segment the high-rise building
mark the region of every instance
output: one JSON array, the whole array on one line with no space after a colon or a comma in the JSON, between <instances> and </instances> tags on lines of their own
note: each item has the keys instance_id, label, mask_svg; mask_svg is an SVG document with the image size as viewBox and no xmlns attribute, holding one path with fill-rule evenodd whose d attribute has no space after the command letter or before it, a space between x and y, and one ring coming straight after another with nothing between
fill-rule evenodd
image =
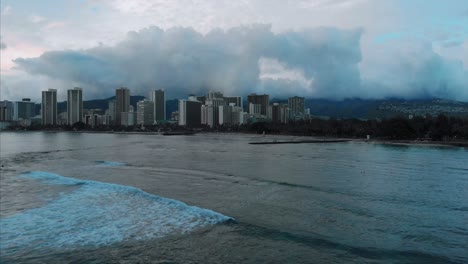
<instances>
[{"instance_id":1,"label":"high-rise building","mask_svg":"<svg viewBox=\"0 0 468 264\"><path fill-rule=\"evenodd\" d=\"M247 102L250 106L250 103L255 104L259 104L260 106L260 114L265 116L269 113L267 113L269 104L269 95L263 94L265 95L258 95L254 93L251 94L247 96Z\"/></svg>"},{"instance_id":2,"label":"high-rise building","mask_svg":"<svg viewBox=\"0 0 468 264\"><path fill-rule=\"evenodd\" d=\"M155 102L151 100L143 99L145 100L138 101L137 104L137 124L140 125L153 125L155 121L154 114Z\"/></svg>"},{"instance_id":3,"label":"high-rise building","mask_svg":"<svg viewBox=\"0 0 468 264\"><path fill-rule=\"evenodd\" d=\"M122 125L121 120L121 113L124 112L129 112L130 106L130 92L128 88L123 87L121 88L116 89L115 110L116 111L115 116L116 120L115 124L118 125Z\"/></svg>"},{"instance_id":4,"label":"high-rise building","mask_svg":"<svg viewBox=\"0 0 468 264\"><path fill-rule=\"evenodd\" d=\"M236 103L231 103L227 106L226 105L222 106L219 106L219 124L222 125L237 125L242 123L243 109L235 104Z\"/></svg>"},{"instance_id":5,"label":"high-rise building","mask_svg":"<svg viewBox=\"0 0 468 264\"><path fill-rule=\"evenodd\" d=\"M13 102L8 101L4 100L5 101L0 101L0 121L12 121L13 119L13 112L14 106Z\"/></svg>"},{"instance_id":6,"label":"high-rise building","mask_svg":"<svg viewBox=\"0 0 468 264\"><path fill-rule=\"evenodd\" d=\"M296 97L292 97L288 98L288 106L290 111L290 115L292 119L302 119L304 115L305 111L305 105L304 107L305 98L303 97L294 96Z\"/></svg>"},{"instance_id":7,"label":"high-rise building","mask_svg":"<svg viewBox=\"0 0 468 264\"><path fill-rule=\"evenodd\" d=\"M222 97L213 97L215 98L207 99L205 103L209 107L207 108L208 112L207 125L211 126L209 127L214 127L219 125L219 106L224 106L227 104L226 103Z\"/></svg>"},{"instance_id":8,"label":"high-rise building","mask_svg":"<svg viewBox=\"0 0 468 264\"><path fill-rule=\"evenodd\" d=\"M272 119L272 106L270 105L268 105L267 109L267 113L266 118L271 121Z\"/></svg>"},{"instance_id":9,"label":"high-rise building","mask_svg":"<svg viewBox=\"0 0 468 264\"><path fill-rule=\"evenodd\" d=\"M287 104L281 104L280 107L280 122L283 123L288 123L290 119L290 110Z\"/></svg>"},{"instance_id":10,"label":"high-rise building","mask_svg":"<svg viewBox=\"0 0 468 264\"><path fill-rule=\"evenodd\" d=\"M248 113L251 114L261 114L261 110L262 106L259 104L257 104L249 103L249 109Z\"/></svg>"},{"instance_id":11,"label":"high-rise building","mask_svg":"<svg viewBox=\"0 0 468 264\"><path fill-rule=\"evenodd\" d=\"M209 116L209 112L211 112L213 111L208 109L213 107L212 106L208 106L204 104L202 104L201 109L201 124L204 125L208 125L209 121L208 123Z\"/></svg>"},{"instance_id":12,"label":"high-rise building","mask_svg":"<svg viewBox=\"0 0 468 264\"><path fill-rule=\"evenodd\" d=\"M154 123L157 123L161 121L166 120L166 108L165 91L160 89L159 90L155 90L151 91L150 96L150 100L154 102L154 114L153 112L154 119Z\"/></svg>"},{"instance_id":13,"label":"high-rise building","mask_svg":"<svg viewBox=\"0 0 468 264\"><path fill-rule=\"evenodd\" d=\"M179 112L177 111L175 111L171 113L171 120L174 121L178 121L179 119Z\"/></svg>"},{"instance_id":14,"label":"high-rise building","mask_svg":"<svg viewBox=\"0 0 468 264\"><path fill-rule=\"evenodd\" d=\"M57 125L57 90L55 89L49 89L46 91L42 91L42 102L41 107L42 125Z\"/></svg>"},{"instance_id":15,"label":"high-rise building","mask_svg":"<svg viewBox=\"0 0 468 264\"><path fill-rule=\"evenodd\" d=\"M206 99L206 96L196 96L196 100L199 101L204 105L206 101L207 97Z\"/></svg>"},{"instance_id":16,"label":"high-rise building","mask_svg":"<svg viewBox=\"0 0 468 264\"><path fill-rule=\"evenodd\" d=\"M116 111L115 107L116 105L116 101L114 100L110 100L108 103L108 109L107 113L109 117L109 124L113 124L116 125Z\"/></svg>"},{"instance_id":17,"label":"high-rise building","mask_svg":"<svg viewBox=\"0 0 468 264\"><path fill-rule=\"evenodd\" d=\"M102 115L97 114L93 114L95 115L92 115L91 120L91 125L92 127L96 127L102 125Z\"/></svg>"},{"instance_id":18,"label":"high-rise building","mask_svg":"<svg viewBox=\"0 0 468 264\"><path fill-rule=\"evenodd\" d=\"M221 98L223 98L223 94L221 92L215 91L209 91L208 95L208 99Z\"/></svg>"},{"instance_id":19,"label":"high-rise building","mask_svg":"<svg viewBox=\"0 0 468 264\"><path fill-rule=\"evenodd\" d=\"M121 126L133 126L137 124L137 112L135 112L133 106L130 105L129 108L128 112L122 112L120 113L121 119Z\"/></svg>"},{"instance_id":20,"label":"high-rise building","mask_svg":"<svg viewBox=\"0 0 468 264\"><path fill-rule=\"evenodd\" d=\"M243 107L242 101L242 97L238 96L227 96L229 97L224 97L224 99L227 105L231 105L229 104L233 103L236 105L234 106Z\"/></svg>"},{"instance_id":21,"label":"high-rise building","mask_svg":"<svg viewBox=\"0 0 468 264\"><path fill-rule=\"evenodd\" d=\"M57 124L60 125L68 125L68 113L66 112L61 112L63 113L59 113L57 119Z\"/></svg>"},{"instance_id":22,"label":"high-rise building","mask_svg":"<svg viewBox=\"0 0 468 264\"><path fill-rule=\"evenodd\" d=\"M230 106L223 105L219 106L219 115L218 119L219 121L219 125L230 125L232 122L232 107Z\"/></svg>"},{"instance_id":23,"label":"high-rise building","mask_svg":"<svg viewBox=\"0 0 468 264\"><path fill-rule=\"evenodd\" d=\"M273 123L280 123L280 107L279 103L273 103L272 107L271 105L272 111L272 117L271 119Z\"/></svg>"},{"instance_id":24,"label":"high-rise building","mask_svg":"<svg viewBox=\"0 0 468 264\"><path fill-rule=\"evenodd\" d=\"M67 92L67 119L68 125L72 125L78 122L82 122L83 118L83 105L82 88L75 87L74 89L69 89Z\"/></svg>"},{"instance_id":25,"label":"high-rise building","mask_svg":"<svg viewBox=\"0 0 468 264\"><path fill-rule=\"evenodd\" d=\"M284 104L274 103L272 106L272 122L277 123L285 123L289 122L289 110L288 105Z\"/></svg>"},{"instance_id":26,"label":"high-rise building","mask_svg":"<svg viewBox=\"0 0 468 264\"><path fill-rule=\"evenodd\" d=\"M13 106L13 120L19 121L20 120L27 120L33 118L35 115L35 103L33 102L28 98L23 98L22 101L15 102Z\"/></svg>"},{"instance_id":27,"label":"high-rise building","mask_svg":"<svg viewBox=\"0 0 468 264\"><path fill-rule=\"evenodd\" d=\"M231 123L232 125L236 125L243 124L243 120L244 112L242 107L237 106L233 106L232 108Z\"/></svg>"},{"instance_id":28,"label":"high-rise building","mask_svg":"<svg viewBox=\"0 0 468 264\"><path fill-rule=\"evenodd\" d=\"M178 122L180 126L195 127L199 127L201 124L201 102L197 101L185 100L179 100L179 118Z\"/></svg>"}]
</instances>

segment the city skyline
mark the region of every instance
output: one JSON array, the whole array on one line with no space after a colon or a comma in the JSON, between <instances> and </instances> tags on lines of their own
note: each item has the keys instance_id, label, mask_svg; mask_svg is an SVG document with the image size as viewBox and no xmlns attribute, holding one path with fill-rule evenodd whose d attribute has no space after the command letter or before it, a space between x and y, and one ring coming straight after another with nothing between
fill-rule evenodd
<instances>
[{"instance_id":1,"label":"city skyline","mask_svg":"<svg viewBox=\"0 0 468 264\"><path fill-rule=\"evenodd\" d=\"M0 121L5 122L4 126L13 125L31 126L39 121L43 126L67 125L74 126L78 123L94 126L141 126L166 124L168 120L176 123L180 126L193 127L206 126L212 128L224 125L228 126L244 124L248 122L267 121L286 123L290 120L299 120L309 117L305 113L304 97L295 96L288 99L288 104L270 104L269 95L252 93L247 96L247 108L244 109L242 96L233 95L225 96L222 92L210 90L206 95L189 95L187 99L178 99L178 110L171 113L171 119L167 119L165 93L165 89L157 89L149 91L149 96L137 101L135 107L130 102L131 89L124 87L116 88L114 100L108 100L108 108L94 109L83 109L83 88L77 87L67 90L66 111L58 111L57 89L42 90L42 101L40 105L40 114L36 115L36 104L28 98L24 98L20 101L12 102L6 100L0 101ZM300 104L291 105L291 100L300 100ZM279 105L282 113L275 114ZM29 110L19 110L27 106ZM284 119L286 112L289 115ZM27 115L23 112L31 112ZM280 114L283 118L279 118Z\"/></svg>"}]
</instances>

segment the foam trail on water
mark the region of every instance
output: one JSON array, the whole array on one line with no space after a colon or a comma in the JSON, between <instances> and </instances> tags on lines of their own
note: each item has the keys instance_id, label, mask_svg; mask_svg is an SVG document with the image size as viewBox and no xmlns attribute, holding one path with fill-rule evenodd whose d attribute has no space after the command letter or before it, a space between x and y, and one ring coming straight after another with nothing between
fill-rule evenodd
<instances>
[{"instance_id":1,"label":"foam trail on water","mask_svg":"<svg viewBox=\"0 0 468 264\"><path fill-rule=\"evenodd\" d=\"M49 184L64 185L76 185L78 189L63 195L42 207L28 210L21 213L0 219L0 248L3 254L9 254L26 247L41 248L58 248L63 249L84 246L100 246L128 240L139 240L157 238L172 234L186 233L197 228L226 221L231 218L210 210L188 205L182 202L153 195L136 188L122 185L70 178L51 173L35 171L20 175L28 178L41 180Z\"/></svg>"},{"instance_id":2,"label":"foam trail on water","mask_svg":"<svg viewBox=\"0 0 468 264\"><path fill-rule=\"evenodd\" d=\"M121 162L109 161L95 161L102 166L108 166L112 167L121 166L125 166L126 164Z\"/></svg>"}]
</instances>

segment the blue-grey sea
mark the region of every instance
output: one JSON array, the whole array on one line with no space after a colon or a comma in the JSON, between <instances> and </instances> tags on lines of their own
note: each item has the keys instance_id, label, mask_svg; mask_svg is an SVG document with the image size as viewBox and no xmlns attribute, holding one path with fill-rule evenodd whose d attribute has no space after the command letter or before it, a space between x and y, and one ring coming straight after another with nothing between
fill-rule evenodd
<instances>
[{"instance_id":1,"label":"blue-grey sea","mask_svg":"<svg viewBox=\"0 0 468 264\"><path fill-rule=\"evenodd\" d=\"M393 263L468 263L468 148L400 145L364 142L313 144L252 145L248 142L282 139L281 137L232 134L200 134L189 136L169 136L142 134L112 134L90 133L2 132L0 136L1 175L0 190L0 263Z\"/></svg>"}]
</instances>

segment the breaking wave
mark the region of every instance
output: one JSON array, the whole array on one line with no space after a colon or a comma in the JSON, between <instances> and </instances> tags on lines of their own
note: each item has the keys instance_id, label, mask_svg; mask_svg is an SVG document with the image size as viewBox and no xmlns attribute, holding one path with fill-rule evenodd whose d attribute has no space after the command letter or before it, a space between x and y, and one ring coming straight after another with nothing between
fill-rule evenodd
<instances>
[{"instance_id":1,"label":"breaking wave","mask_svg":"<svg viewBox=\"0 0 468 264\"><path fill-rule=\"evenodd\" d=\"M56 199L42 207L32 209L7 217L0 219L0 248L3 254L12 253L24 248L57 248L64 249L85 246L97 247L128 240L144 240L162 237L173 234L183 234L198 228L227 221L231 218L210 210L188 205L182 202L153 195L136 188L122 185L70 178L51 173L35 171L20 175L23 177L40 180L50 184L69 186L74 185L76 189L68 193L63 193Z\"/></svg>"}]
</instances>

